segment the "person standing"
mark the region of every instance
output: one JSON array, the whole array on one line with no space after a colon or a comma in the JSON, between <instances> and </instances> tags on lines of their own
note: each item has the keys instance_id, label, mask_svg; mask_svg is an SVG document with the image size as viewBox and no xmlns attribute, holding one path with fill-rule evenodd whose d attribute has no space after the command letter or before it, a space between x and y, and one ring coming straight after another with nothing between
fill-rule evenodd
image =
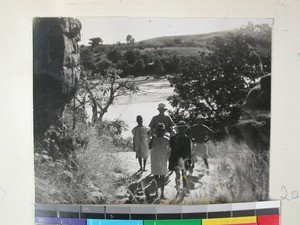
<instances>
[{"instance_id":1,"label":"person standing","mask_svg":"<svg viewBox=\"0 0 300 225\"><path fill-rule=\"evenodd\" d=\"M205 120L203 116L199 113L196 120L196 124L190 127L187 131L188 136L190 137L193 143L192 146L192 150L193 154L199 155L203 160L207 170L207 174L209 174L208 154L207 145L206 147L206 142L214 133L212 129L211 129L207 126L203 124Z\"/></svg>"},{"instance_id":2,"label":"person standing","mask_svg":"<svg viewBox=\"0 0 300 225\"><path fill-rule=\"evenodd\" d=\"M156 128L156 132L152 136L150 139L149 146L150 151L151 149L151 172L154 176L157 184L156 187L156 196L158 196L158 187L162 188L161 189L161 194L160 198L163 200L166 199L164 195L165 177L165 176L168 172L167 162L170 155L169 140L169 138L164 135L165 133L165 126L163 123L159 123Z\"/></svg>"},{"instance_id":3,"label":"person standing","mask_svg":"<svg viewBox=\"0 0 300 225\"><path fill-rule=\"evenodd\" d=\"M133 148L136 153L136 156L138 159L140 167L140 170L138 171L146 171L146 163L149 156L148 139L147 132L148 134L148 129L144 126L143 125L143 119L141 115L138 115L136 119L136 121L138 125L132 129L133 139Z\"/></svg>"},{"instance_id":4,"label":"person standing","mask_svg":"<svg viewBox=\"0 0 300 225\"><path fill-rule=\"evenodd\" d=\"M169 159L169 170L171 171L175 171L176 175L175 179L176 187L177 191L180 187L180 178L182 175L183 183L183 187L187 189L187 193L189 192L188 188L188 184L187 171L189 168L191 164L191 142L190 138L186 135L187 126L185 122L184 121L180 121L177 126L178 131L179 132L170 138L171 155Z\"/></svg>"},{"instance_id":5,"label":"person standing","mask_svg":"<svg viewBox=\"0 0 300 225\"><path fill-rule=\"evenodd\" d=\"M157 110L159 111L159 114L153 117L150 122L149 125L150 129L150 133L155 133L155 129L156 130L159 123L163 123L165 127L166 131L167 133L168 131L169 136L174 133L173 127L174 129L175 124L171 118L170 116L164 114L167 110L166 105L163 103L159 103L158 106Z\"/></svg>"}]
</instances>

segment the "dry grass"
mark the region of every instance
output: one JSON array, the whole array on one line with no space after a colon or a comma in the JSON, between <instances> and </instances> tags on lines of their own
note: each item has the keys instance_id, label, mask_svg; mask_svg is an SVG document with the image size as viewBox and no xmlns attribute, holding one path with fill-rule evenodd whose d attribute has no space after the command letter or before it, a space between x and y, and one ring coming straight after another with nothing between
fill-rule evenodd
<instances>
[{"instance_id":1,"label":"dry grass","mask_svg":"<svg viewBox=\"0 0 300 225\"><path fill-rule=\"evenodd\" d=\"M35 175L36 197L36 202L40 203L44 203L93 204L109 203L113 200L115 189L114 182L118 179L112 171L120 171L121 169L117 160L113 157L112 153L125 150L122 147L118 147L114 145L112 140L107 133L99 134L99 130L97 126L93 126L93 127L80 130L80 134L89 137L89 144L84 148L78 148L76 151L76 157L68 159L61 159L53 161L51 157L47 156L46 151L38 151L35 154ZM77 166L71 166L72 164Z\"/></svg>"},{"instance_id":2,"label":"dry grass","mask_svg":"<svg viewBox=\"0 0 300 225\"><path fill-rule=\"evenodd\" d=\"M116 158L114 153L128 151L124 146L116 145L106 131L102 133L98 126L94 126L89 128L83 127L77 132L83 137L89 137L89 142L86 148L77 148L75 161L62 159L54 162L44 151L39 151L35 154L36 194L36 202L41 203L104 204L117 203L119 198L124 198L125 196L117 196L121 187L126 187L130 185L127 179L129 176L123 164ZM269 172L268 153L264 156L260 155L256 155L243 143L235 143L228 139L228 140L216 143L208 142L209 155L209 163L211 167L211 171L209 176L205 176L200 179L201 186L198 190L192 191L190 197L181 204L197 204L220 203L268 200L268 182ZM205 167L200 159L197 163L200 169ZM72 163L76 164L76 168L72 167ZM126 189L123 193L126 195Z\"/></svg>"},{"instance_id":3,"label":"dry grass","mask_svg":"<svg viewBox=\"0 0 300 225\"><path fill-rule=\"evenodd\" d=\"M201 185L200 190L194 193L192 201L188 200L188 204L206 204L240 202L267 200L268 196L269 167L268 156L256 155L243 143L235 143L230 140L216 143L210 142L208 144L209 154L210 152L209 164L212 166L210 176L204 176L201 180Z\"/></svg>"}]
</instances>

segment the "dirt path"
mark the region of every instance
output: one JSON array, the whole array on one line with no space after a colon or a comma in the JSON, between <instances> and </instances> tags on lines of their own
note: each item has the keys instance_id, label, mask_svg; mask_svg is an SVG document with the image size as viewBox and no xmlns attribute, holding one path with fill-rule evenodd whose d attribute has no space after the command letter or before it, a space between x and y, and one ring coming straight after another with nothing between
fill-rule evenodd
<instances>
[{"instance_id":1,"label":"dirt path","mask_svg":"<svg viewBox=\"0 0 300 225\"><path fill-rule=\"evenodd\" d=\"M202 185L204 180L206 184L210 176L204 168L204 165L201 159L196 162L192 175L189 175L189 194L186 193L186 189L182 188L182 180L181 183L181 188L177 191L175 188L175 173L169 173L166 177L165 196L167 199L163 201L155 197L155 187L154 176L150 174L151 170L150 157L147 161L147 171L142 173L138 172L139 168L138 160L135 157L135 152L121 152L113 155L121 162L121 168L123 168L126 173L119 177L120 182L117 183L118 187L117 196L117 203L139 203L156 204L160 203L165 204L189 204L198 203L202 195ZM210 166L210 174L212 173L215 167L212 163Z\"/></svg>"}]
</instances>

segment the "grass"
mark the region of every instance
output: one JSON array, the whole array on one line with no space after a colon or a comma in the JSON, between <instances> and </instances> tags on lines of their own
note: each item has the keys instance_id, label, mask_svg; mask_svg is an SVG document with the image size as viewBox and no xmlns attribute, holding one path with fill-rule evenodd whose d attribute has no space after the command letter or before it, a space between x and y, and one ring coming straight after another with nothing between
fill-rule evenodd
<instances>
[{"instance_id":1,"label":"grass","mask_svg":"<svg viewBox=\"0 0 300 225\"><path fill-rule=\"evenodd\" d=\"M216 143L212 142L208 142L208 147L210 156L209 161L209 165L214 165L209 176L204 176L201 180L201 186L199 191L195 192L193 199L196 199L187 203L191 204L203 204L224 203L241 202L265 200L268 200L268 194L269 168L268 157L260 155L255 155L245 143L235 143L229 139L224 141Z\"/></svg>"},{"instance_id":2,"label":"grass","mask_svg":"<svg viewBox=\"0 0 300 225\"><path fill-rule=\"evenodd\" d=\"M143 44L147 46L148 45L156 46L165 45L169 43L172 43L172 47L174 47L183 43L188 42L194 42L198 44L201 44L210 40L215 37L220 36L222 37L230 32L234 32L234 30L230 30L232 31L225 31L215 32L203 34L185 35L177 36L173 36L159 37L153 38L146 40L141 41ZM174 39L180 39L180 43L175 44Z\"/></svg>"},{"instance_id":3,"label":"grass","mask_svg":"<svg viewBox=\"0 0 300 225\"><path fill-rule=\"evenodd\" d=\"M78 147L74 153L77 157L71 157L67 159L60 159L54 160L48 156L46 150L40 147L36 147L35 160L35 186L36 202L41 203L56 203L79 204L94 204L109 203L113 201L116 188L114 184L118 178L113 171L121 171L120 164L113 156L114 152L128 150L123 146L116 146L110 134L98 125L82 128L79 133L89 137L89 142L85 148Z\"/></svg>"},{"instance_id":4,"label":"grass","mask_svg":"<svg viewBox=\"0 0 300 225\"><path fill-rule=\"evenodd\" d=\"M209 53L210 51L204 46L200 46L196 47L170 47L156 48L158 49L152 48L146 48L143 50L141 50L142 53L147 52L156 52L160 54L162 56L167 56L169 57L174 55L181 56L199 56L201 52Z\"/></svg>"},{"instance_id":5,"label":"grass","mask_svg":"<svg viewBox=\"0 0 300 225\"><path fill-rule=\"evenodd\" d=\"M36 202L41 203L93 204L106 204L117 203L119 198L123 198L127 196L118 196L115 194L120 187L126 187L130 185L129 176L120 159L116 158L114 153L120 152L129 151L130 147L120 144L123 140L114 141L111 131L107 126L97 124L90 127L88 125L80 127L73 135L89 138L87 146L83 148L79 146L74 153L74 157L54 160L47 155L47 151L41 147L36 146L35 161L35 166ZM236 202L268 200L268 183L269 173L268 152L263 155L256 155L243 143L236 143L228 139L221 142L208 142L207 144L209 151L209 163L211 167L211 171L209 176L205 176L200 179L200 188L192 191L190 197L185 199L181 204L206 204ZM201 159L197 163L199 168L205 168ZM126 189L123 194L126 195Z\"/></svg>"}]
</instances>

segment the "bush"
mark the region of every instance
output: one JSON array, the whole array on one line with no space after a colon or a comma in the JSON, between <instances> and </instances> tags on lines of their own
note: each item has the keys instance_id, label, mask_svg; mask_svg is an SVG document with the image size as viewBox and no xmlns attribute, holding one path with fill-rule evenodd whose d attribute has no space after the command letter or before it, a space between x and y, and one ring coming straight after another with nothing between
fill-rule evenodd
<instances>
[{"instance_id":1,"label":"bush","mask_svg":"<svg viewBox=\"0 0 300 225\"><path fill-rule=\"evenodd\" d=\"M211 168L212 171L209 176L205 176L201 179L202 183L201 188L194 203L194 204L215 203L246 202L251 201L268 200L269 164L268 153L261 155L257 155L249 149L247 145L243 143L235 143L229 139L221 142L213 142L209 141L207 145L209 152L209 161L210 167L215 164L217 168ZM202 163L201 158L200 161Z\"/></svg>"},{"instance_id":2,"label":"bush","mask_svg":"<svg viewBox=\"0 0 300 225\"><path fill-rule=\"evenodd\" d=\"M75 150L73 151L74 157L59 157L56 159L51 155L49 145L42 145L38 143L35 144L35 170L36 202L41 203L56 203L79 204L107 204L116 199L113 196L117 188L115 184L119 179L119 174L117 177L114 171L124 171L120 166L120 162L115 158L114 153L131 149L131 139L122 139L120 136L121 132L127 127L123 121L115 120L117 121L107 121L99 122L93 126L86 124L77 125L75 131L67 130L64 131L66 135L72 137L72 140L79 138L88 140L85 147L81 147L81 145L75 145ZM46 139L54 133L62 133L56 128L52 127L50 132L46 135Z\"/></svg>"}]
</instances>

